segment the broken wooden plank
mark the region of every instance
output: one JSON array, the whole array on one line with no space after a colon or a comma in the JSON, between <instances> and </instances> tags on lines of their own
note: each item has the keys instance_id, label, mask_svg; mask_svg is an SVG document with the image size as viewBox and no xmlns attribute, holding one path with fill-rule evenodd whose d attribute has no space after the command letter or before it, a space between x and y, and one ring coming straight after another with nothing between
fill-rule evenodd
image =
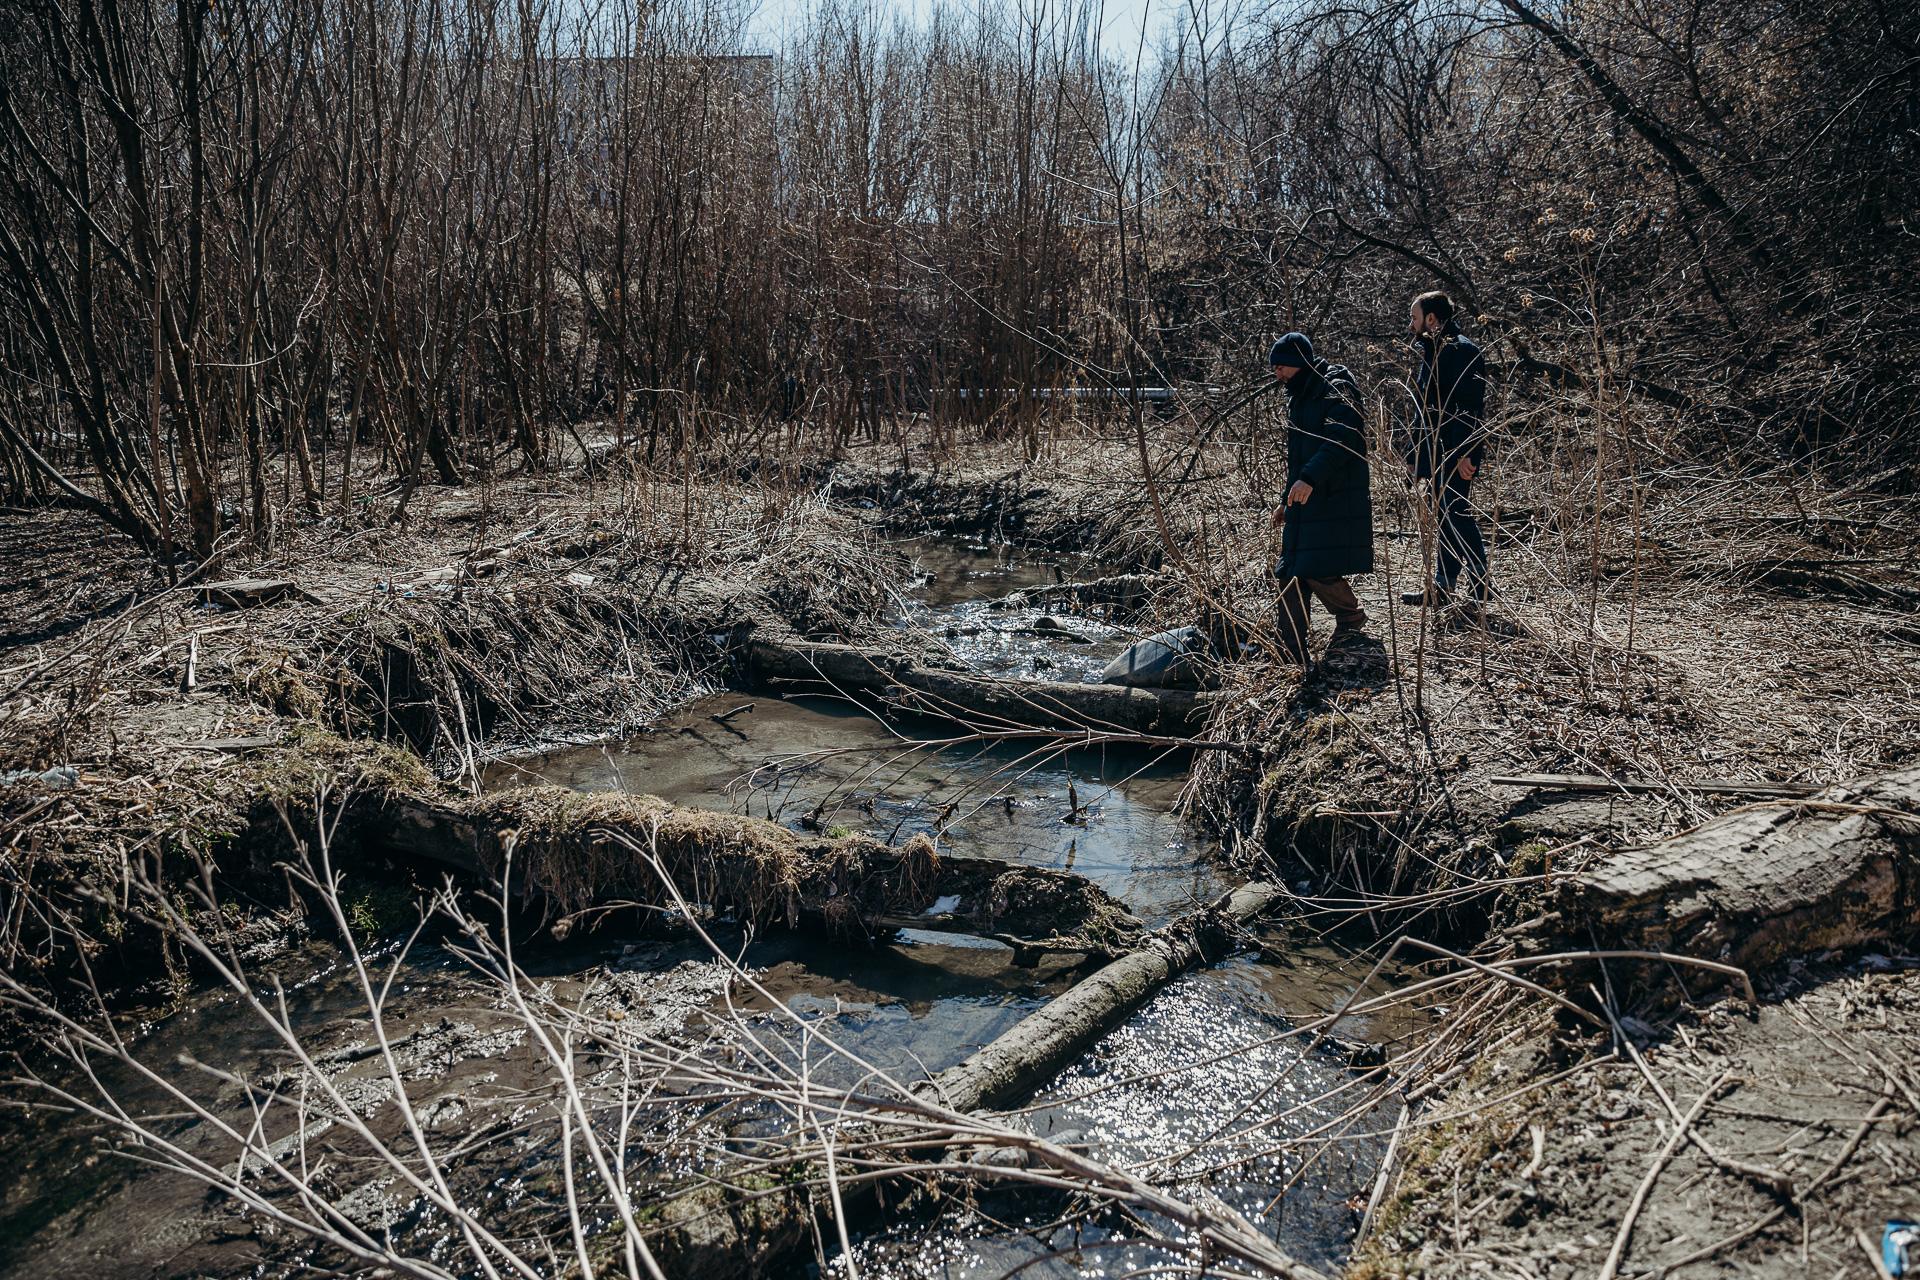
<instances>
[{"instance_id":1,"label":"broken wooden plank","mask_svg":"<svg viewBox=\"0 0 1920 1280\"><path fill-rule=\"evenodd\" d=\"M1718 779L1693 780L1679 779L1648 780L1610 778L1603 775L1539 773L1491 776L1488 781L1491 785L1543 790L1591 792L1665 793L1679 791L1713 794L1788 797L1815 795L1822 789L1816 784Z\"/></svg>"}]
</instances>

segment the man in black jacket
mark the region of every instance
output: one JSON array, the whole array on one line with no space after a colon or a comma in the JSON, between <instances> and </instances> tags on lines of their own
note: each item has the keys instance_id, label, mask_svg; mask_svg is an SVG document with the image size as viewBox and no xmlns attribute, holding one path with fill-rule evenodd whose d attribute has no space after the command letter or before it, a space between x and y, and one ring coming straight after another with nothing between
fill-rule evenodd
<instances>
[{"instance_id":1,"label":"man in black jacket","mask_svg":"<svg viewBox=\"0 0 1920 1280\"><path fill-rule=\"evenodd\" d=\"M1295 331L1274 342L1269 354L1269 367L1290 393L1286 493L1272 520L1283 528L1280 558L1275 570L1278 581L1278 624L1281 642L1296 660L1306 662L1310 597L1318 597L1336 618L1335 642L1357 632L1368 620L1345 575L1370 572L1373 566L1372 521L1368 465L1357 388L1348 369L1315 356L1310 339Z\"/></svg>"},{"instance_id":2,"label":"man in black jacket","mask_svg":"<svg viewBox=\"0 0 1920 1280\"><path fill-rule=\"evenodd\" d=\"M1488 562L1484 541L1470 502L1470 488L1483 463L1485 452L1483 354L1455 323L1453 304L1444 292L1421 293L1412 303L1409 326L1420 357L1411 382L1418 405L1412 428L1408 462L1416 479L1428 483L1439 534L1432 586L1402 595L1403 603L1443 605L1463 596L1477 606L1485 602L1488 584Z\"/></svg>"}]
</instances>

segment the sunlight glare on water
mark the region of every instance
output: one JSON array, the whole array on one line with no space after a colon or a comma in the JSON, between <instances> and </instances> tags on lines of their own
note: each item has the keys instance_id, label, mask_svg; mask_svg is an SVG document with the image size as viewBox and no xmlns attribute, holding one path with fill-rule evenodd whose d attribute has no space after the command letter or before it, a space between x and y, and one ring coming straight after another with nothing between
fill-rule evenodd
<instances>
[{"instance_id":1,"label":"sunlight glare on water","mask_svg":"<svg viewBox=\"0 0 1920 1280\"><path fill-rule=\"evenodd\" d=\"M969 667L990 675L1077 683L1096 681L1105 665L1137 637L1066 606L1027 599L1017 593L1046 588L1070 577L1098 577L1098 570L1086 558L1044 559L1005 544L970 543L925 537L901 545L912 556L921 580L904 598L899 626L931 636Z\"/></svg>"},{"instance_id":2,"label":"sunlight glare on water","mask_svg":"<svg viewBox=\"0 0 1920 1280\"><path fill-rule=\"evenodd\" d=\"M1178 979L1038 1094L1030 1122L1036 1132L1060 1144L1083 1145L1100 1160L1160 1178L1176 1175L1168 1190L1190 1197L1201 1187L1247 1217L1296 1258L1332 1270L1341 1264L1384 1149L1391 1118L1371 1109L1342 1120L1347 1095L1320 1098L1355 1079L1337 1054L1324 1047L1306 1051L1304 1038L1274 1039L1292 1026L1277 1006L1281 998L1254 960L1243 958ZM1108 1228L993 1224L987 1215L954 1210L936 1224L898 1224L856 1246L858 1274L900 1280L988 1280L1021 1263L1032 1263L1021 1275L1090 1277L1120 1274L1173 1261L1172 1255ZM1353 1138L1272 1154L1285 1140L1328 1128ZM1246 1130L1249 1119L1233 1119L1245 1108L1250 1117L1289 1116L1219 1143L1217 1129Z\"/></svg>"}]
</instances>

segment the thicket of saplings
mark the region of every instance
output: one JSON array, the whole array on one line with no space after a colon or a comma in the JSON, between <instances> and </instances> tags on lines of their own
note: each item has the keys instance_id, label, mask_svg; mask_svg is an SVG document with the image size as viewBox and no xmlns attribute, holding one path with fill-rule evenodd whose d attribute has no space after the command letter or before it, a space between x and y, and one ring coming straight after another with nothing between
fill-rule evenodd
<instances>
[{"instance_id":1,"label":"thicket of saplings","mask_svg":"<svg viewBox=\"0 0 1920 1280\"><path fill-rule=\"evenodd\" d=\"M68 1L0 12L0 503L79 506L178 567L308 518L393 519L421 488L556 467L608 434L651 466L840 447L913 429L939 449L1009 441L1030 451L1102 414L1149 450L1206 432L1207 388L1258 379L1265 339L1298 327L1359 367L1386 424L1410 295L1445 287L1492 351L1513 432L1577 435L1638 489L1641 470L1761 474L1782 463L1899 493L1915 457L1915 185L1920 178L1920 10L1886 0L1621 0L1299 3L1212 27L1183 7L1156 57L1096 49L1099 10L1082 3L957 6L905 23L884 7L826 0L768 52L743 37L745 12L709 1L502 7L468 0ZM465 920L469 952L550 1072L526 1137L565 1177L546 1217L511 1239L448 1165L451 1143L416 1110L381 1021L391 970L357 968L393 1104L369 1123L220 940L201 940L168 893L140 885L139 906L200 951L290 1055L285 1076L236 1090L221 1068L143 1065L133 1045L0 972L0 1002L41 1021L81 1082L102 1062L151 1089L170 1117L160 1125L91 1085L52 1088L146 1158L217 1187L249 1211L359 1263L408 1275L543 1274L571 1255L582 1273L661 1274L639 1215L655 1183L629 1180L627 1136L653 1102L698 1092L786 1112L792 1132L763 1148L680 1135L740 1187L803 1185L836 1202L846 1179L1000 1176L1127 1206L1251 1270L1287 1270L1268 1240L1082 1153L936 1107L857 1061L869 1097L822 1087L812 1065L852 1057L809 1023L798 1054L769 1050L751 1019L727 1020L706 1059L599 1006L544 1004L487 925ZM1454 1017L1343 1098L1346 1126L1296 1141L1255 1118L1195 1156L1223 1169L1365 1130L1385 1079L1437 1089L1437 1070L1534 994L1483 966L1409 987L1383 1002L1466 982ZM341 1206L363 1179L386 1180L448 1244L440 1262ZM1028 1151L1026 1164L930 1154L929 1135ZM1142 428L1140 385L1186 388L1193 408ZM322 832L308 879L352 948ZM471 1166L524 1131L472 1122ZM309 1135L330 1127L347 1163L309 1162Z\"/></svg>"},{"instance_id":2,"label":"thicket of saplings","mask_svg":"<svg viewBox=\"0 0 1920 1280\"><path fill-rule=\"evenodd\" d=\"M193 561L312 513L388 518L424 484L456 484L573 458L592 430L671 465L722 442L731 457L885 437L923 419L939 448L1010 436L1030 449L1095 408L1137 426L1136 385L1187 388L1191 410L1154 426L1156 440L1197 426L1212 388L1257 378L1264 340L1296 326L1388 388L1411 293L1446 287L1489 347L1520 431L1540 405L1594 437L1656 421L1662 455L1741 471L1790 459L1884 486L1906 484L1915 436L1915 184L1920 181L1920 15L1882 0L1303 3L1215 24L1182 7L1142 50L1097 48L1100 10L1075 0L942 7L912 22L882 6L826 0L769 46L722 0L506 7L465 0L280 0L273 4L77 0L13 6L0 36L0 502L80 505L171 562Z\"/></svg>"}]
</instances>

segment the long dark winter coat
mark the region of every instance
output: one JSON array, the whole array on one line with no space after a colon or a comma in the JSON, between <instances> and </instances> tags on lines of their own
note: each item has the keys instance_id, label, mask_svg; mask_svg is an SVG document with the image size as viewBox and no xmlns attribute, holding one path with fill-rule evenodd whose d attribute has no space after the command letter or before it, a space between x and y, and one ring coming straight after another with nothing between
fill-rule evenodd
<instances>
[{"instance_id":1,"label":"long dark winter coat","mask_svg":"<svg viewBox=\"0 0 1920 1280\"><path fill-rule=\"evenodd\" d=\"M1422 352L1413 377L1413 388L1420 406L1413 423L1410 457L1418 477L1449 476L1462 458L1470 458L1477 469L1483 463L1485 450L1484 411L1484 362L1481 349L1450 323L1439 337L1424 336L1418 341Z\"/></svg>"},{"instance_id":2,"label":"long dark winter coat","mask_svg":"<svg viewBox=\"0 0 1920 1280\"><path fill-rule=\"evenodd\" d=\"M1368 464L1357 389L1348 369L1316 357L1311 368L1303 368L1286 384L1290 397L1286 489L1302 478L1313 487L1307 502L1286 508L1281 557L1275 572L1281 577L1327 578L1369 572L1373 569L1372 521Z\"/></svg>"}]
</instances>

